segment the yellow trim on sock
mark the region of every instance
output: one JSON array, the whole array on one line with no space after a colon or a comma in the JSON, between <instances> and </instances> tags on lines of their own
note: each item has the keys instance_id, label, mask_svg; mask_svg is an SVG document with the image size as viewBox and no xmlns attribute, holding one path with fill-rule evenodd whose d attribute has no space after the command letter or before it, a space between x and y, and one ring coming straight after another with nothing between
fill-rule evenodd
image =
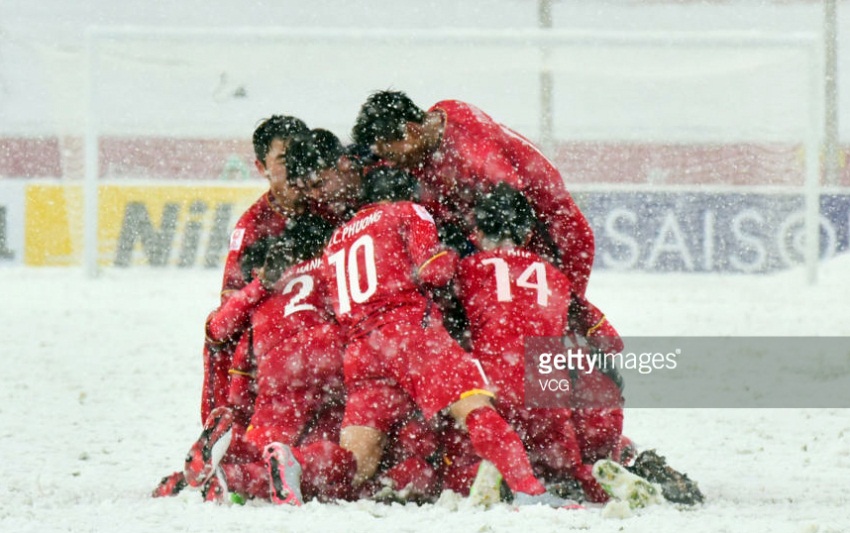
<instances>
[{"instance_id":1,"label":"yellow trim on sock","mask_svg":"<svg viewBox=\"0 0 850 533\"><path fill-rule=\"evenodd\" d=\"M487 396L491 398L495 398L495 394L489 391L482 389L471 389L471 390L464 392L460 394L460 399L464 399L471 396L475 395L480 394Z\"/></svg>"}]
</instances>

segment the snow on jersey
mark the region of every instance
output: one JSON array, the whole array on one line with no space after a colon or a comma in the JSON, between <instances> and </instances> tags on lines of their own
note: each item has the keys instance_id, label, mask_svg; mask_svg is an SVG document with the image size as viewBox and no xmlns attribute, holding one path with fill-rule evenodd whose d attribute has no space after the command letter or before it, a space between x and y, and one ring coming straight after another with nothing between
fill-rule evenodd
<instances>
[{"instance_id":1,"label":"snow on jersey","mask_svg":"<svg viewBox=\"0 0 850 533\"><path fill-rule=\"evenodd\" d=\"M423 185L422 202L439 220L456 222L469 214L476 193L502 182L506 183L519 190L528 198L538 217L544 224L559 254L556 260L563 262L562 270L570 279L577 294L584 294L593 261L594 243L592 229L567 190L563 178L551 162L530 142L520 134L495 121L481 110L469 104L454 100L445 100L433 105L428 111L442 111L447 116L440 147L426 161L424 165L412 171ZM534 251L545 256L553 256L550 243L538 234L532 244Z\"/></svg>"},{"instance_id":2,"label":"snow on jersey","mask_svg":"<svg viewBox=\"0 0 850 533\"><path fill-rule=\"evenodd\" d=\"M285 271L269 296L256 306L251 319L254 352L257 359L259 386L264 387L263 380L285 380L289 386L321 385L323 380L336 375L341 376L342 344L339 335L339 329L329 309L326 289L317 274L322 262L319 257L294 265Z\"/></svg>"},{"instance_id":3,"label":"snow on jersey","mask_svg":"<svg viewBox=\"0 0 850 533\"><path fill-rule=\"evenodd\" d=\"M420 305L426 300L420 291L420 284L445 285L451 278L456 258L454 252L443 250L432 217L422 206L407 201L403 202L373 204L362 209L348 222L336 230L331 237L323 256L323 277L326 281L337 319L340 323L356 332L367 332L380 325L370 319L394 309L411 305Z\"/></svg>"},{"instance_id":4,"label":"snow on jersey","mask_svg":"<svg viewBox=\"0 0 850 533\"><path fill-rule=\"evenodd\" d=\"M459 263L456 284L459 298L468 316L474 352L487 353L500 352L505 349L522 350L524 336L563 336L568 323L568 313L571 300L571 284L564 274L534 253L518 248L498 248L491 251L478 252L465 258Z\"/></svg>"},{"instance_id":5,"label":"snow on jersey","mask_svg":"<svg viewBox=\"0 0 850 533\"><path fill-rule=\"evenodd\" d=\"M287 218L275 209L270 200L270 193L265 193L246 210L237 222L231 236L229 249L225 263L222 287L222 297L225 298L230 292L242 289L247 283L243 276L240 265L243 251L254 243L265 237L281 235L286 227Z\"/></svg>"}]
</instances>

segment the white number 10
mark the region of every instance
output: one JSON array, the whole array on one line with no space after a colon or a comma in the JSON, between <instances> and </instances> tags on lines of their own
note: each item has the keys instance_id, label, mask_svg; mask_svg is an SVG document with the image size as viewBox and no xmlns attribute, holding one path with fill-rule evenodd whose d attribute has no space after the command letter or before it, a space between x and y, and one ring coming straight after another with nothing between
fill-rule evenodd
<instances>
[{"instance_id":1,"label":"white number 10","mask_svg":"<svg viewBox=\"0 0 850 533\"><path fill-rule=\"evenodd\" d=\"M536 290L537 294L537 304L544 307L548 305L548 298L551 293L548 286L545 268L544 264L540 262L534 262L527 268L523 272L516 280L516 285L519 287ZM500 258L490 258L482 261L482 264L494 266L494 271L496 278L496 292L498 301L512 301L512 298L509 269L506 261ZM532 282L532 275L534 279Z\"/></svg>"},{"instance_id":2,"label":"white number 10","mask_svg":"<svg viewBox=\"0 0 850 533\"><path fill-rule=\"evenodd\" d=\"M351 311L351 302L362 303L375 293L377 286L377 273L374 252L374 244L370 235L363 235L352 244L348 251L346 264L346 249L341 250L329 256L327 261L335 267L335 272L340 314L345 314ZM361 274L358 264L358 255L362 255L365 268L365 279L366 285L365 289L361 289Z\"/></svg>"}]
</instances>

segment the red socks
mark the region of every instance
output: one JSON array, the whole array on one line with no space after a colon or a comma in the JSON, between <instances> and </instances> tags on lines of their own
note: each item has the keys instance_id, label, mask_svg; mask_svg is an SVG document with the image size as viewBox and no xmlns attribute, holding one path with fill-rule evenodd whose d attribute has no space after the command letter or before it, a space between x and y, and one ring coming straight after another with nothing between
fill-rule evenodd
<instances>
[{"instance_id":1,"label":"red socks","mask_svg":"<svg viewBox=\"0 0 850 533\"><path fill-rule=\"evenodd\" d=\"M478 408L467 415L466 425L474 450L481 458L489 461L495 465L512 491L535 495L545 493L545 488L534 475L530 462L520 439L510 426L493 408Z\"/></svg>"}]
</instances>

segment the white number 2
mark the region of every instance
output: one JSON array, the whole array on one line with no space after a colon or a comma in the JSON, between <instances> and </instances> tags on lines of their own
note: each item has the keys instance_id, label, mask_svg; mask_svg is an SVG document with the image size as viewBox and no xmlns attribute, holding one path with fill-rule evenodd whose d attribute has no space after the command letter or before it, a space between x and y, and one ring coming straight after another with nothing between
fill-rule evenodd
<instances>
[{"instance_id":1,"label":"white number 2","mask_svg":"<svg viewBox=\"0 0 850 533\"><path fill-rule=\"evenodd\" d=\"M532 289L537 292L537 304L544 307L548 305L548 298L551 293L548 286L545 268L544 264L540 262L534 262L526 268L516 281L517 286L523 288ZM482 264L494 266L494 273L496 277L496 286L497 300L503 302L512 301L512 296L509 270L507 262L503 259L499 258L490 258L482 261Z\"/></svg>"},{"instance_id":2,"label":"white number 2","mask_svg":"<svg viewBox=\"0 0 850 533\"><path fill-rule=\"evenodd\" d=\"M351 311L351 302L362 303L375 293L377 286L377 272L374 253L374 244L370 235L363 235L352 244L346 258L346 249L341 250L329 256L328 260L330 264L334 264L340 314L345 314ZM358 255L362 256L365 272L361 273L358 264ZM366 288L362 288L362 282L361 275L365 275Z\"/></svg>"},{"instance_id":3,"label":"white number 2","mask_svg":"<svg viewBox=\"0 0 850 533\"><path fill-rule=\"evenodd\" d=\"M288 294L298 288L298 293L288 302L284 308L284 317L300 311L311 310L316 310L314 305L306 303L301 303L309 296L313 289L314 285L314 281L312 277L308 275L302 275L292 279L288 282L283 290L283 294Z\"/></svg>"}]
</instances>

